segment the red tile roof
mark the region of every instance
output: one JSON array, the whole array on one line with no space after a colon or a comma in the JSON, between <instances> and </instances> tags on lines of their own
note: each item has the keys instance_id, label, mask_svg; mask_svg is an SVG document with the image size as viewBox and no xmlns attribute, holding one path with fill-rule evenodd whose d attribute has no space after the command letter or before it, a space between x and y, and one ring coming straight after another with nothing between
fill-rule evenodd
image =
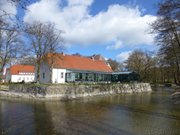
<instances>
[{"instance_id":1,"label":"red tile roof","mask_svg":"<svg viewBox=\"0 0 180 135\"><path fill-rule=\"evenodd\" d=\"M35 67L30 65L14 65L12 66L11 66L9 70L10 70L11 75L19 75L19 73L34 73L35 71Z\"/></svg>"},{"instance_id":2,"label":"red tile roof","mask_svg":"<svg viewBox=\"0 0 180 135\"><path fill-rule=\"evenodd\" d=\"M94 60L90 58L76 55L66 55L61 53L61 54L50 53L48 54L44 58L48 59L49 66L50 64L51 66L53 62L53 67L56 68L70 69L81 70L95 71L106 72L113 72L110 66L109 66L104 62L106 61L100 60Z\"/></svg>"}]
</instances>

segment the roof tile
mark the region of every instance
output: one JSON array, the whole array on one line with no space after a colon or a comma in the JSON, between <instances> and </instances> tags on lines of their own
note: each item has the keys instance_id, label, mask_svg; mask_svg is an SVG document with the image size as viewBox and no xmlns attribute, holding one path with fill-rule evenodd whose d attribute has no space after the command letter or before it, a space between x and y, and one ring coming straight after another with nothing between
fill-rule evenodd
<instances>
[{"instance_id":1,"label":"roof tile","mask_svg":"<svg viewBox=\"0 0 180 135\"><path fill-rule=\"evenodd\" d=\"M11 75L18 75L20 72L23 73L21 72L26 73L34 73L35 71L35 67L30 65L14 65L10 67L10 71Z\"/></svg>"}]
</instances>

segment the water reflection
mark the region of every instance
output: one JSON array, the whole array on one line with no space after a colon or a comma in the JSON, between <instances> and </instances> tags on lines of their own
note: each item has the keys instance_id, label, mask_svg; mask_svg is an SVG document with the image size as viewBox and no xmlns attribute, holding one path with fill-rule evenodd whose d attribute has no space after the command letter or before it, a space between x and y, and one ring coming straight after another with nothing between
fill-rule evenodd
<instances>
[{"instance_id":1,"label":"water reflection","mask_svg":"<svg viewBox=\"0 0 180 135\"><path fill-rule=\"evenodd\" d=\"M0 114L0 126L1 134L16 135L22 134L29 135L35 134L42 135L51 135L55 134L70 135L103 135L107 134L116 135L153 135L157 134L170 135L175 135L180 133L180 106L172 104L169 97L171 91L162 89L162 90L155 91L152 93L141 94L125 95L121 95L100 97L90 98L81 99L67 102L51 102L20 100L15 101L14 100L0 99L0 106L1 109Z\"/></svg>"},{"instance_id":2,"label":"water reflection","mask_svg":"<svg viewBox=\"0 0 180 135\"><path fill-rule=\"evenodd\" d=\"M42 103L39 104L35 102L33 105L33 109L34 119L35 133L38 135L42 135L40 134L44 135L48 133L50 135L54 134L55 131L52 129L54 129L52 121L52 117L46 107L46 104L42 102Z\"/></svg>"},{"instance_id":3,"label":"water reflection","mask_svg":"<svg viewBox=\"0 0 180 135\"><path fill-rule=\"evenodd\" d=\"M12 135L16 133L17 134L33 134L35 133L34 126L34 118L33 107L32 109L31 105L18 103L14 103L11 101L2 101L0 102L1 106L1 112L0 110L1 119L1 134L8 134Z\"/></svg>"}]
</instances>

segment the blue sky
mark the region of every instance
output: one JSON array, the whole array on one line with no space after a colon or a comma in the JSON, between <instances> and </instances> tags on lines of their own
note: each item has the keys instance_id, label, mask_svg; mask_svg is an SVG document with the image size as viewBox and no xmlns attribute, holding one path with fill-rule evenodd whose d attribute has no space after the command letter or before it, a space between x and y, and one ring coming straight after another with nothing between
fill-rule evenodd
<instances>
[{"instance_id":1,"label":"blue sky","mask_svg":"<svg viewBox=\"0 0 180 135\"><path fill-rule=\"evenodd\" d=\"M97 0L93 3L92 8L92 13L95 14L99 12L99 11L106 10L108 6L113 4L128 5L134 6L138 5L139 7L145 9L146 11L144 12L148 14L152 14L156 15L156 8L155 8L157 3L161 1L159 0L101 0L103 1L99 0Z\"/></svg>"},{"instance_id":2,"label":"blue sky","mask_svg":"<svg viewBox=\"0 0 180 135\"><path fill-rule=\"evenodd\" d=\"M156 4L161 0L147 0L149 1L141 0L41 0L37 1L35 0L31 0L31 3L27 6L27 10L23 13L22 9L17 9L13 7L7 7L12 5L5 6L11 12L14 13L27 23L32 23L33 21L50 22L48 21L55 23L57 28L62 30L66 33L63 36L65 40L65 44L66 48L65 53L71 54L75 53L79 53L85 55L101 54L105 57L115 59L119 61L125 60L134 49L138 49L154 51L157 50L157 46L153 42L153 35L150 35L150 29L149 24L153 22L156 18Z\"/></svg>"}]
</instances>

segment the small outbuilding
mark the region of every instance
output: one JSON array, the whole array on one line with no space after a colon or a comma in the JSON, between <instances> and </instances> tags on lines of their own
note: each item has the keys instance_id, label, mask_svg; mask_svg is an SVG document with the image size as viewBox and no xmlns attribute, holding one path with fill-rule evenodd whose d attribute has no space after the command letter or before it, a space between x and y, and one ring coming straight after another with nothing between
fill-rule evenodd
<instances>
[{"instance_id":1,"label":"small outbuilding","mask_svg":"<svg viewBox=\"0 0 180 135\"><path fill-rule=\"evenodd\" d=\"M35 67L30 65L15 65L11 66L11 67L7 69L5 77L6 82L34 82L35 78Z\"/></svg>"}]
</instances>

